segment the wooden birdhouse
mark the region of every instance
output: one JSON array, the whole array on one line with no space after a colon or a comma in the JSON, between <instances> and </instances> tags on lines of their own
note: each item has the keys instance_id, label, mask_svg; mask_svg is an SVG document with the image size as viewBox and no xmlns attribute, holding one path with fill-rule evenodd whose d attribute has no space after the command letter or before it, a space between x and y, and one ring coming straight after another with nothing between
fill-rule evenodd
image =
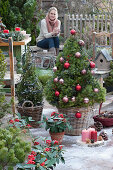
<instances>
[{"instance_id":1,"label":"wooden birdhouse","mask_svg":"<svg viewBox=\"0 0 113 170\"><path fill-rule=\"evenodd\" d=\"M109 71L110 69L110 63L113 59L112 58L109 54L108 50L106 50L105 48L103 49L98 53L96 58L95 61L96 66L99 72L100 71Z\"/></svg>"}]
</instances>

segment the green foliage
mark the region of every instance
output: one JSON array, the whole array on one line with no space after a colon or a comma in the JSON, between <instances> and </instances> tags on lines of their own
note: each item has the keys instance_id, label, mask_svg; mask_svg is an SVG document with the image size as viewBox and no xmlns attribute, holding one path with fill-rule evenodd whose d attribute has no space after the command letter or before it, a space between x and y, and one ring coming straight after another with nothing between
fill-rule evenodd
<instances>
[{"instance_id":1,"label":"green foliage","mask_svg":"<svg viewBox=\"0 0 113 170\"><path fill-rule=\"evenodd\" d=\"M0 92L0 118L1 118L9 111L10 103L8 104L6 100L5 95L3 92ZM1 80L3 79L6 72L6 68L5 57L2 52L0 48L0 89L4 88L3 87L3 84Z\"/></svg>"},{"instance_id":2,"label":"green foliage","mask_svg":"<svg viewBox=\"0 0 113 170\"><path fill-rule=\"evenodd\" d=\"M0 128L0 164L3 169L5 166L14 166L18 163L24 162L25 161L25 157L27 153L29 153L31 148L31 144L28 142L23 141L20 136L21 132L20 130L16 128L11 127L8 129L4 129ZM12 167L8 167L10 168Z\"/></svg>"},{"instance_id":3,"label":"green foliage","mask_svg":"<svg viewBox=\"0 0 113 170\"><path fill-rule=\"evenodd\" d=\"M39 80L37 76L36 75L35 65L32 62L32 57L29 49L28 49L25 55L26 55L25 63L23 67L23 72L21 76L21 82L20 82L17 84L16 93L18 100L19 104L22 105L24 101L31 101L34 105L35 106L41 104L43 99L43 94L42 85Z\"/></svg>"},{"instance_id":4,"label":"green foliage","mask_svg":"<svg viewBox=\"0 0 113 170\"><path fill-rule=\"evenodd\" d=\"M43 123L43 125L47 131L48 129L52 132L58 133L59 132L64 132L66 129L67 127L70 131L71 127L68 121L68 118L66 118L66 115L57 113L55 112L53 112L49 118L46 118L45 114L43 117L43 120L38 123Z\"/></svg>"},{"instance_id":5,"label":"green foliage","mask_svg":"<svg viewBox=\"0 0 113 170\"><path fill-rule=\"evenodd\" d=\"M56 63L57 70L58 71L54 72L53 76L48 82L46 86L44 91L47 99L49 103L60 108L77 107L86 107L91 106L96 102L100 103L104 101L105 101L105 90L93 76L92 77L91 71L90 62L87 55L86 56L81 45L79 45L79 40L76 40L74 36L69 36L71 37L65 41L63 52L62 51L57 58ZM65 83L61 84L60 85L59 80L56 84L54 81L54 78L58 78L58 80L63 79ZM64 64L68 61L70 65L68 69L64 68ZM75 52L80 52L81 56L79 58L75 57ZM76 85L78 85L78 83L81 87L81 91L76 90ZM83 99L87 97L89 99L89 103L86 104ZM66 95L68 99L68 102L64 102L63 99ZM82 75L82 69L86 69L86 73ZM94 92L95 87L96 88L100 91L98 93ZM59 96L55 96L56 91L60 92ZM63 57L64 61L60 62L60 57ZM75 101L72 100L73 97L75 97Z\"/></svg>"},{"instance_id":6,"label":"green foliage","mask_svg":"<svg viewBox=\"0 0 113 170\"><path fill-rule=\"evenodd\" d=\"M35 0L14 0L16 1L8 0L1 0L0 3L0 12L2 19L3 22L9 30L14 30L15 27L18 26L27 31L27 33L31 34L31 37L33 37L32 41L32 45L36 43L34 37L34 35L36 39L39 29L38 30L37 25L39 21L39 18L40 18L41 19L43 15L42 12L38 11L39 14L38 14L35 18L34 13L36 9L37 1ZM38 18L38 21L37 20L37 16ZM39 17L38 16L38 15L41 16Z\"/></svg>"},{"instance_id":7,"label":"green foliage","mask_svg":"<svg viewBox=\"0 0 113 170\"><path fill-rule=\"evenodd\" d=\"M34 147L33 145L32 151L30 155L28 155L28 159L25 164L18 164L17 167L21 169L32 169L34 166L35 170L45 170L45 169L47 170L52 169L58 164L59 164L60 160L62 163L66 163L65 162L63 155L63 151L62 146L59 146L57 141L46 140L48 139L46 138L42 138L36 137L34 140ZM39 142L41 138L41 142L39 144L38 140Z\"/></svg>"},{"instance_id":8,"label":"green foliage","mask_svg":"<svg viewBox=\"0 0 113 170\"><path fill-rule=\"evenodd\" d=\"M110 67L111 70L108 77L104 78L105 85L106 87L113 86L113 62L111 60Z\"/></svg>"}]
</instances>

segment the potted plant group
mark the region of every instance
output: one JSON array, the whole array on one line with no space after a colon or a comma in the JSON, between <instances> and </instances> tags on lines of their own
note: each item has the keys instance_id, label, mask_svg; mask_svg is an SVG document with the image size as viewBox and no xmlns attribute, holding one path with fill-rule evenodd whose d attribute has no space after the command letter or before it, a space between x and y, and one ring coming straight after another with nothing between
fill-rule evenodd
<instances>
[{"instance_id":1,"label":"potted plant group","mask_svg":"<svg viewBox=\"0 0 113 170\"><path fill-rule=\"evenodd\" d=\"M55 68L54 66L53 71L54 72L52 77L47 83L45 89L45 95L48 102L52 105L57 107L59 112L60 113L64 113L68 116L70 123L71 124L73 128L70 132L66 131L66 134L71 135L81 135L81 131L84 129L88 128L91 115L92 106L94 106L94 103L101 103L105 101L106 90L101 85L97 79L93 76L94 74L95 63L94 62L91 58L89 60L89 57L85 51L84 47L85 43L83 40L80 40L75 37L76 33L76 31L75 30L71 30L71 34L69 38L65 41L64 47L62 52L57 56Z\"/></svg>"},{"instance_id":2,"label":"potted plant group","mask_svg":"<svg viewBox=\"0 0 113 170\"><path fill-rule=\"evenodd\" d=\"M40 121L41 119L42 112L43 108L43 92L42 85L39 80L37 76L36 77L35 66L32 62L32 57L29 48L25 54L25 59L23 65L23 73L21 75L21 79L19 83L17 84L16 93L18 101L17 109L19 113L23 116L32 117L33 120L31 124L33 127L37 127L38 126L37 121Z\"/></svg>"},{"instance_id":3,"label":"potted plant group","mask_svg":"<svg viewBox=\"0 0 113 170\"><path fill-rule=\"evenodd\" d=\"M71 128L71 126L69 122L68 123L68 119L65 114L60 114L56 112L52 112L50 116L50 117L47 118L44 114L43 119L43 120L38 123L43 123L42 126L44 126L46 130L49 130L49 134L50 134L52 140L57 140L59 143L60 145L62 141L65 133L65 130L68 129L70 130Z\"/></svg>"}]
</instances>

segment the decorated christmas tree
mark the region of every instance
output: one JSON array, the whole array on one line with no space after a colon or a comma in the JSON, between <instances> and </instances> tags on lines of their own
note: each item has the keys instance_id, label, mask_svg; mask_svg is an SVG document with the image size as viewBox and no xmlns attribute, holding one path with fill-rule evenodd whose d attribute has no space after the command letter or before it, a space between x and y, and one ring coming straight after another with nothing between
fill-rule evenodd
<instances>
[{"instance_id":1,"label":"decorated christmas tree","mask_svg":"<svg viewBox=\"0 0 113 170\"><path fill-rule=\"evenodd\" d=\"M46 86L45 90L46 98L49 102L51 104L57 107L57 108L61 108L78 107L78 108L82 107L86 107L94 105L94 103L100 103L104 101L105 99L105 90L100 84L94 77L93 75L94 73L93 69L95 68L95 63L89 59L87 55L84 55L83 47L84 45L84 41L82 40L77 40L75 34L76 36L76 32L75 30L71 30L71 34L69 38L66 41L64 45L63 52L60 53L58 57L56 62L56 66L53 68L53 72L54 72L53 76L49 81Z\"/></svg>"}]
</instances>

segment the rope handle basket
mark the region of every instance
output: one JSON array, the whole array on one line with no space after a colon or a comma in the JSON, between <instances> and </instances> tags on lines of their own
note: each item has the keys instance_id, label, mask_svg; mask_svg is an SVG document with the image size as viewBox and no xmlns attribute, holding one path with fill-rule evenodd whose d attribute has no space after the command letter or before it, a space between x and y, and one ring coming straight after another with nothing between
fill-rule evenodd
<instances>
[{"instance_id":1,"label":"rope handle basket","mask_svg":"<svg viewBox=\"0 0 113 170\"><path fill-rule=\"evenodd\" d=\"M28 107L25 106L26 103L30 103L31 105L30 109L31 108L33 110L34 105L32 101L28 100L29 101L24 101L22 105L22 109L25 110L26 108L30 108Z\"/></svg>"}]
</instances>

